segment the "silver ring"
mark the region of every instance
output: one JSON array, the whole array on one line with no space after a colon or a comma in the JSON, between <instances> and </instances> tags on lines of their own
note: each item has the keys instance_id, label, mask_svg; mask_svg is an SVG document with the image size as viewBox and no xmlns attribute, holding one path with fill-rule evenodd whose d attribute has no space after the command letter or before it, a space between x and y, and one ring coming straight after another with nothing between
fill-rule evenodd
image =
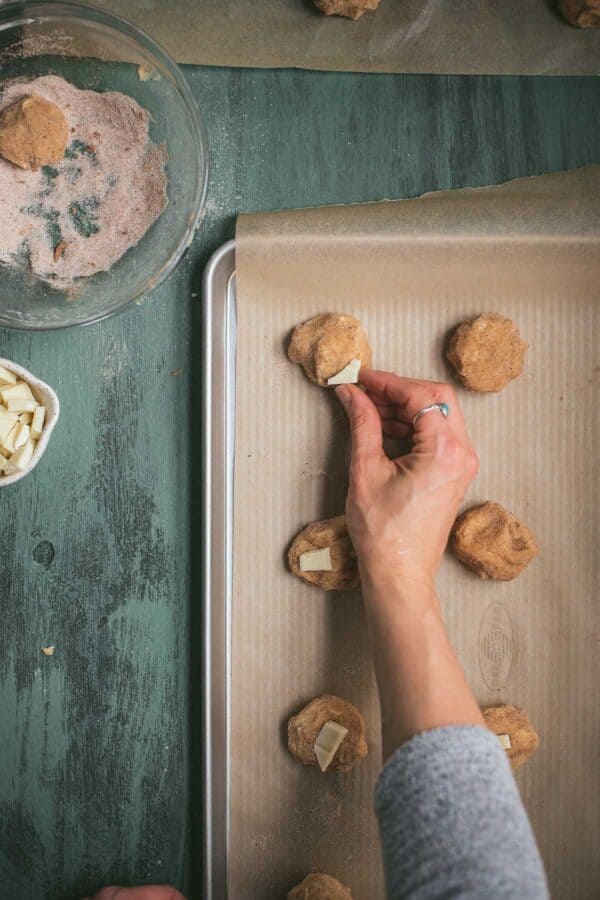
<instances>
[{"instance_id":1,"label":"silver ring","mask_svg":"<svg viewBox=\"0 0 600 900\"><path fill-rule=\"evenodd\" d=\"M440 412L446 419L449 415L450 411L449 404L443 403L436 403L425 407L419 410L412 419L412 427L415 428L416 424L421 417L426 414L435 411Z\"/></svg>"}]
</instances>

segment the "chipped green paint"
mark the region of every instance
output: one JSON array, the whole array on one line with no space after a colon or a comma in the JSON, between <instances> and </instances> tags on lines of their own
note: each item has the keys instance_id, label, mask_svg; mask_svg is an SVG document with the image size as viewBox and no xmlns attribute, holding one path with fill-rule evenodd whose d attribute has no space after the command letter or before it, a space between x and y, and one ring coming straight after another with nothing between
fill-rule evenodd
<instances>
[{"instance_id":1,"label":"chipped green paint","mask_svg":"<svg viewBox=\"0 0 600 900\"><path fill-rule=\"evenodd\" d=\"M2 355L25 365L57 388L62 407L61 418L44 457L32 475L0 492L0 521L3 537L0 571L0 895L16 900L79 900L103 884L172 882L199 900L201 842L198 821L202 793L201 706L202 699L200 577L202 488L200 478L202 361L199 357L202 269L211 252L232 235L238 209L274 209L414 196L427 190L488 183L591 163L600 160L600 96L597 79L384 76L185 67L186 76L207 119L212 165L207 217L178 272L141 305L96 326L44 335L2 332ZM139 83L136 70L105 70L93 63L100 87L124 90ZM275 885L265 900L283 896L289 885ZM55 644L55 655L45 658L40 647Z\"/></svg>"}]
</instances>

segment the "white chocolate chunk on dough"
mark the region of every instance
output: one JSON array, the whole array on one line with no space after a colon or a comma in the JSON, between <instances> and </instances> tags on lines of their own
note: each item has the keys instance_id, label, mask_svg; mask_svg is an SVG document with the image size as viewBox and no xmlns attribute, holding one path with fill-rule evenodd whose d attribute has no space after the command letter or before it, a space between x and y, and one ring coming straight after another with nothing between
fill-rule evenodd
<instances>
[{"instance_id":1,"label":"white chocolate chunk on dough","mask_svg":"<svg viewBox=\"0 0 600 900\"><path fill-rule=\"evenodd\" d=\"M512 748L512 745L510 737L508 734L501 734L497 736L501 746L504 750L508 750Z\"/></svg>"},{"instance_id":2,"label":"white chocolate chunk on dough","mask_svg":"<svg viewBox=\"0 0 600 900\"><path fill-rule=\"evenodd\" d=\"M352 359L341 371L328 379L328 385L349 384L353 384L358 382L358 378L361 366L361 361L358 359Z\"/></svg>"},{"instance_id":3,"label":"white chocolate chunk on dough","mask_svg":"<svg viewBox=\"0 0 600 900\"><path fill-rule=\"evenodd\" d=\"M325 772L330 765L334 758L336 753L348 732L347 728L333 721L328 721L322 728L318 735L314 745L314 752L322 772Z\"/></svg>"},{"instance_id":4,"label":"white chocolate chunk on dough","mask_svg":"<svg viewBox=\"0 0 600 900\"><path fill-rule=\"evenodd\" d=\"M300 571L305 572L333 571L330 548L310 550L299 555L299 563Z\"/></svg>"}]
</instances>

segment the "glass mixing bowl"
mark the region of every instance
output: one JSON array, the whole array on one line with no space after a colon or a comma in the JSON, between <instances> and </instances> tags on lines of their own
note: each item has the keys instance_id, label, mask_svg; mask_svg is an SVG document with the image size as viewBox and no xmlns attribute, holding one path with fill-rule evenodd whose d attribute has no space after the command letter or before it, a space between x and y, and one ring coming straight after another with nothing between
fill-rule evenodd
<instances>
[{"instance_id":1,"label":"glass mixing bowl","mask_svg":"<svg viewBox=\"0 0 600 900\"><path fill-rule=\"evenodd\" d=\"M75 292L58 291L23 269L0 265L0 326L34 330L53 329L96 322L139 300L171 273L186 250L202 217L208 179L208 154L205 130L197 105L179 67L162 48L137 27L118 17L93 7L73 2L0 3L0 93L5 80L53 74L62 76L78 87L100 91L118 90L134 98L150 115L150 139L155 144L165 143L168 157L166 166L168 206L135 247L128 250L109 270L79 281Z\"/></svg>"}]
</instances>

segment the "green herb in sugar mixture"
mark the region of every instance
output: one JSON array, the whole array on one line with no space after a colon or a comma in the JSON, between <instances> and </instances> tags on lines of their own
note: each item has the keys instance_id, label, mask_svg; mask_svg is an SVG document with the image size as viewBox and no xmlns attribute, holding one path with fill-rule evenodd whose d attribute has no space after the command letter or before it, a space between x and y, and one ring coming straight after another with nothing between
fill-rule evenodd
<instances>
[{"instance_id":1,"label":"green herb in sugar mixture","mask_svg":"<svg viewBox=\"0 0 600 900\"><path fill-rule=\"evenodd\" d=\"M95 196L87 199L73 202L69 209L69 213L74 226L77 232L84 238L88 238L99 231L97 220L97 212L100 205L99 201Z\"/></svg>"}]
</instances>

